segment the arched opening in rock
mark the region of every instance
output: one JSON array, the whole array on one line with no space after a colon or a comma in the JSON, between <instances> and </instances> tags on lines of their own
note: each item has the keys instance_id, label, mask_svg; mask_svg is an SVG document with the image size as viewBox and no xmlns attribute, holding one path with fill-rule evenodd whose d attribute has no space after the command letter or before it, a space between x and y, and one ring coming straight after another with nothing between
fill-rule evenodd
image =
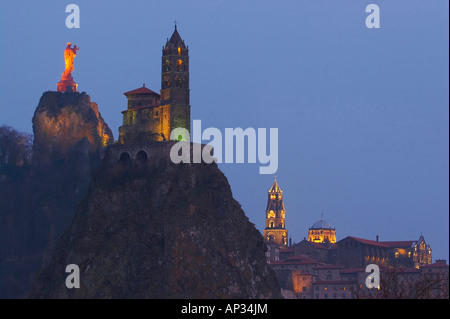
<instances>
[{"instance_id":1,"label":"arched opening in rock","mask_svg":"<svg viewBox=\"0 0 450 319\"><path fill-rule=\"evenodd\" d=\"M119 160L119 162L123 165L129 165L131 162L131 157L129 153L125 152L124 152L120 155Z\"/></svg>"},{"instance_id":2,"label":"arched opening in rock","mask_svg":"<svg viewBox=\"0 0 450 319\"><path fill-rule=\"evenodd\" d=\"M147 163L147 161L148 157L146 152L142 150L136 154L135 161L136 166L141 169L146 167Z\"/></svg>"}]
</instances>

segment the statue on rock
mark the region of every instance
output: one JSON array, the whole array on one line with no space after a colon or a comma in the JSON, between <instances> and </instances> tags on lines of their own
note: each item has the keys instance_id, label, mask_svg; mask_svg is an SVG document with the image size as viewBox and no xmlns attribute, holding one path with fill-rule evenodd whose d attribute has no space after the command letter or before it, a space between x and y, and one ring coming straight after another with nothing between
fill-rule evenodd
<instances>
[{"instance_id":1,"label":"statue on rock","mask_svg":"<svg viewBox=\"0 0 450 319\"><path fill-rule=\"evenodd\" d=\"M77 52L80 48L75 45L72 49L70 41L66 47L64 52L65 68L61 78L61 81L57 83L57 92L77 92L77 84L73 80L72 73L74 69L74 62L73 62Z\"/></svg>"}]
</instances>

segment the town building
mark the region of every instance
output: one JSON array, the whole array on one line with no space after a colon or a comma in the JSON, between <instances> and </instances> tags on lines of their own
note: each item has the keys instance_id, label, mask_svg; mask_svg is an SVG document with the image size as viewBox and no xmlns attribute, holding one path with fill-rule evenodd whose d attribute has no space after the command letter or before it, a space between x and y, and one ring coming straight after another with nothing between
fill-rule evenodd
<instances>
[{"instance_id":1,"label":"town building","mask_svg":"<svg viewBox=\"0 0 450 319\"><path fill-rule=\"evenodd\" d=\"M422 266L427 265L432 263L432 255L430 245L426 244L424 237L421 234L418 240L398 241L378 241L378 235L376 240L365 239L349 236L337 242L337 250L336 263L348 267L364 267L370 264L376 264L380 266L391 267L411 267L419 269Z\"/></svg>"},{"instance_id":2,"label":"town building","mask_svg":"<svg viewBox=\"0 0 450 319\"><path fill-rule=\"evenodd\" d=\"M268 193L268 201L266 209L264 236L267 248L266 255L267 261L275 271L283 292L287 298L312 299L384 298L448 298L449 268L445 260L438 260L432 264L432 250L422 234L415 240L387 241L380 241L378 236L373 240L349 236L337 241L335 228L322 217L308 229L308 237L297 243L292 244L291 240L287 243L287 230L285 220L285 212L282 191L275 180ZM366 280L369 275L365 268L372 263L378 266L380 271L380 286L370 290L366 285Z\"/></svg>"}]
</instances>

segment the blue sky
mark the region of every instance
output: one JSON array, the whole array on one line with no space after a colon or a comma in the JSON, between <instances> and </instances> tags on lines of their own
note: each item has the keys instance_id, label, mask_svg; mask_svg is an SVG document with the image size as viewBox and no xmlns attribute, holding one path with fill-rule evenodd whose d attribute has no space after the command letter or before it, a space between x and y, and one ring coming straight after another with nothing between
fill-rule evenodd
<instances>
[{"instance_id":1,"label":"blue sky","mask_svg":"<svg viewBox=\"0 0 450 319\"><path fill-rule=\"evenodd\" d=\"M174 30L173 21L178 20L178 31L190 49L191 119L201 119L203 127L279 128L279 168L276 175L285 197L286 225L292 240L297 242L307 236L307 230L322 214L336 228L338 240L350 235L370 239L380 236L380 240L417 240L421 231L433 250L433 258L449 259L449 107L448 1L205 1L75 1L70 2L58 1L10 1L2 4L0 26L0 124L7 124L21 131L32 132L31 119L43 91L54 90L64 68L63 51L67 41L79 45L73 76L80 91L86 91L99 106L100 111L117 139L122 118L120 112L126 108L125 92L139 87L143 84L155 91L160 91L161 49ZM259 230L263 229L267 192L273 181L273 175L258 175L258 164L220 164L229 181L235 198L239 201L250 220ZM367 29L365 6L374 2L380 7L381 29ZM80 29L67 29L65 6L73 2L81 8Z\"/></svg>"}]
</instances>

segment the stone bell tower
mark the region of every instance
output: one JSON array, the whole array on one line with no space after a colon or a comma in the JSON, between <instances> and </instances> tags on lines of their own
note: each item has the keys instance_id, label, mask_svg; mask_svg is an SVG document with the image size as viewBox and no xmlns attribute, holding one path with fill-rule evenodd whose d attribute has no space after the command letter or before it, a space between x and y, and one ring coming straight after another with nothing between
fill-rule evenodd
<instances>
[{"instance_id":1,"label":"stone bell tower","mask_svg":"<svg viewBox=\"0 0 450 319\"><path fill-rule=\"evenodd\" d=\"M137 89L124 93L128 101L127 110L123 111L123 124L119 129L119 143L124 144L141 142L170 141L170 135L173 130L177 128L181 128L190 131L189 71L189 61L188 48L180 36L175 25L175 29L170 39L168 39L162 49L161 90L159 94L149 89L144 85ZM183 135L178 134L173 138L185 140Z\"/></svg>"},{"instance_id":2,"label":"stone bell tower","mask_svg":"<svg viewBox=\"0 0 450 319\"><path fill-rule=\"evenodd\" d=\"M162 112L165 116L163 120L165 122L163 126L165 131L161 133L169 140L171 131L176 128L184 128L190 131L190 106L189 73L189 49L180 36L175 25L175 29L170 39L168 39L162 50L161 94L160 96L161 100L160 103Z\"/></svg>"},{"instance_id":3,"label":"stone bell tower","mask_svg":"<svg viewBox=\"0 0 450 319\"><path fill-rule=\"evenodd\" d=\"M266 211L266 222L265 226L264 233L265 242L287 247L288 232L285 227L285 210L283 200L283 194L277 183L276 178L273 184L268 193L268 201Z\"/></svg>"}]
</instances>

